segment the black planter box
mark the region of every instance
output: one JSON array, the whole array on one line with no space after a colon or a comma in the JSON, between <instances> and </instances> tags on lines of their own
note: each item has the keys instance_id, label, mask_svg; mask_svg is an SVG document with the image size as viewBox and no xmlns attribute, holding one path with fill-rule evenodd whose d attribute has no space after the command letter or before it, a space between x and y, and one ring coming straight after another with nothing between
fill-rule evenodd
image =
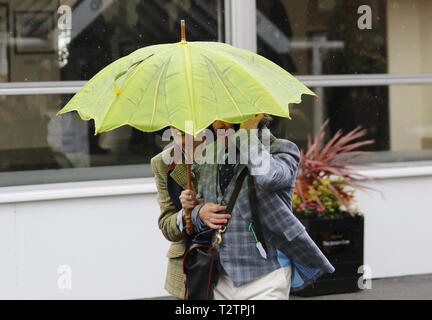
<instances>
[{"instance_id":1,"label":"black planter box","mask_svg":"<svg viewBox=\"0 0 432 320\"><path fill-rule=\"evenodd\" d=\"M293 294L300 296L310 296L354 292L360 290L358 286L358 281L361 276L358 269L363 263L364 216L359 216L353 217L349 216L344 218L332 219L300 219L310 236L335 268L334 273L321 276L315 283Z\"/></svg>"}]
</instances>

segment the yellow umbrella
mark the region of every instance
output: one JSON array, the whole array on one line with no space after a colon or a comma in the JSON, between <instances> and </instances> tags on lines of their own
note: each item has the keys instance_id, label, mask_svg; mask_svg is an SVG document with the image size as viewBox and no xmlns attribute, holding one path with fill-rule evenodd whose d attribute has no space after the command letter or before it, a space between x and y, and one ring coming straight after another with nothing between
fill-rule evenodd
<instances>
[{"instance_id":1,"label":"yellow umbrella","mask_svg":"<svg viewBox=\"0 0 432 320\"><path fill-rule=\"evenodd\" d=\"M289 73L274 63L255 53L220 42L187 42L185 38L185 27L182 19L182 40L177 43L155 45L142 48L108 65L87 82L75 96L59 111L57 115L76 110L83 120L95 119L95 134L111 130L124 125L129 125L146 132L156 131L169 126L173 126L193 136L217 120L235 123L240 123L259 113L265 113L289 118L289 103L300 103L302 94L316 95ZM191 126L186 125L187 121L191 121Z\"/></svg>"}]
</instances>

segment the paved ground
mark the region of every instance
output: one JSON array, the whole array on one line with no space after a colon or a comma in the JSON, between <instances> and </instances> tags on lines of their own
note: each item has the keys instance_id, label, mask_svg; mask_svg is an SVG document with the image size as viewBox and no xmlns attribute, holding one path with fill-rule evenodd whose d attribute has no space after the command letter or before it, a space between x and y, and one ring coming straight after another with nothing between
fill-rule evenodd
<instances>
[{"instance_id":1,"label":"paved ground","mask_svg":"<svg viewBox=\"0 0 432 320\"><path fill-rule=\"evenodd\" d=\"M432 274L427 274L423 275L419 275L398 277L391 278L372 279L372 289L367 289L352 293L342 294L327 295L312 297L302 297L291 295L290 299L295 300L414 300L432 300ZM161 300L170 300L174 297L158 297L152 299Z\"/></svg>"},{"instance_id":2,"label":"paved ground","mask_svg":"<svg viewBox=\"0 0 432 320\"><path fill-rule=\"evenodd\" d=\"M432 300L432 274L428 274L422 275L396 277L392 278L374 279L372 281L372 288L358 291L353 293L328 295L305 298L291 295L290 299L297 300L303 300L307 299L314 300L414 300Z\"/></svg>"}]
</instances>

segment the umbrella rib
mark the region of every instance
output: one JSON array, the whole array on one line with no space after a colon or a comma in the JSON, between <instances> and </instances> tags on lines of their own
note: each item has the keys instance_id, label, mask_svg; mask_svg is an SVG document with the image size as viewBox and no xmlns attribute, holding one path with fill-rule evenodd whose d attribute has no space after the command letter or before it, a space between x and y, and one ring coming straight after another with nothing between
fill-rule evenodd
<instances>
[{"instance_id":1,"label":"umbrella rib","mask_svg":"<svg viewBox=\"0 0 432 320\"><path fill-rule=\"evenodd\" d=\"M284 88L291 91L293 90L293 86L285 84L281 81L278 74L274 74L270 72L267 68L258 63L252 62L240 55L234 52L230 51L226 49L219 51L215 51L210 48L199 45L197 42L198 47L202 49L231 60L232 60L239 65L236 61L236 59L248 64L252 64L257 67L271 77ZM301 95L305 94L312 95L316 96L316 94L288 72L269 60L270 63L274 64L274 65L290 75L293 79L289 79L299 86L293 93L300 94L300 102L301 100ZM253 54L252 57L255 61L255 57L259 57L259 55ZM243 70L250 74L243 66L242 68ZM286 112L289 114L289 107ZM297 102L292 102L292 101L288 103L299 103ZM262 87L264 85L259 81ZM274 99L272 95L273 101Z\"/></svg>"},{"instance_id":2,"label":"umbrella rib","mask_svg":"<svg viewBox=\"0 0 432 320\"><path fill-rule=\"evenodd\" d=\"M101 98L105 96L105 93L109 90L107 89L111 89L111 86L107 85L105 89L102 93L97 99L94 105L97 106ZM96 118L94 117L90 117L93 118L95 121L95 135L97 134L98 130L98 126L96 124ZM100 122L102 124L103 121L106 115L106 110ZM107 110L109 109L108 107Z\"/></svg>"},{"instance_id":3,"label":"umbrella rib","mask_svg":"<svg viewBox=\"0 0 432 320\"><path fill-rule=\"evenodd\" d=\"M93 92L96 85L97 80L102 77L105 73L109 72L109 67L112 66L119 64L120 65L122 61L127 61L128 56L125 56L109 64L108 66L101 70L88 81L85 86L90 86L91 90L91 92ZM84 92L81 88L81 90L77 92L75 96L73 98L79 99L77 98L81 97L84 93ZM107 89L105 89L102 94L96 101L98 102L102 96L106 93ZM76 107L66 112L74 111L73 110L79 111L78 110L79 107ZM96 119L92 116L90 116L90 119ZM108 88L112 87L108 85L107 88ZM84 108L79 108L82 109Z\"/></svg>"},{"instance_id":4,"label":"umbrella rib","mask_svg":"<svg viewBox=\"0 0 432 320\"><path fill-rule=\"evenodd\" d=\"M164 74L164 88L165 106L166 112L168 116L168 120L171 125L172 123L172 115L169 109L168 110L167 99L167 79L172 75L168 76L167 75L170 62L171 64L172 54L169 59L169 61L166 67Z\"/></svg>"},{"instance_id":5,"label":"umbrella rib","mask_svg":"<svg viewBox=\"0 0 432 320\"><path fill-rule=\"evenodd\" d=\"M156 86L155 89L154 101L153 105L152 116L150 124L151 127L153 125L154 117L158 100L159 90L160 83L163 75L166 74L167 68L168 67L172 56L170 56L163 64L161 68L161 71L157 80Z\"/></svg>"},{"instance_id":6,"label":"umbrella rib","mask_svg":"<svg viewBox=\"0 0 432 320\"><path fill-rule=\"evenodd\" d=\"M155 54L150 54L150 55L144 58L141 62L130 74L124 81L125 82L123 86L127 86L126 85L130 80L137 72L147 59L153 56ZM106 108L106 109L101 120L101 124L105 118L107 114L110 109L111 108ZM107 86L107 88L110 88L112 86ZM116 98L116 96L113 97Z\"/></svg>"},{"instance_id":7,"label":"umbrella rib","mask_svg":"<svg viewBox=\"0 0 432 320\"><path fill-rule=\"evenodd\" d=\"M86 87L81 88L75 96L69 101L67 105L69 105L71 102L72 101L78 100L84 93L85 89L88 89L92 94L95 90L94 87L96 86L93 84L88 84L90 85L86 85ZM93 105L89 105L91 106L83 107L79 107L77 106L73 107L69 107L67 111L64 111L62 110L66 108L66 106L61 110L57 113L60 114L72 111L80 111L78 110L79 108L82 112L83 109L87 109ZM96 104L104 94L109 87L110 89L110 86L106 86L108 87L104 89L102 96L101 94L96 101ZM90 116L89 115L90 119L94 119L94 117Z\"/></svg>"},{"instance_id":8,"label":"umbrella rib","mask_svg":"<svg viewBox=\"0 0 432 320\"><path fill-rule=\"evenodd\" d=\"M88 82L89 84L95 82L100 78L105 75L105 73L111 72L109 67L113 67L119 65L119 70L120 68L120 66L123 61L127 61L128 58L131 59L130 57L126 56L123 57L111 63L94 75Z\"/></svg>"},{"instance_id":9,"label":"umbrella rib","mask_svg":"<svg viewBox=\"0 0 432 320\"><path fill-rule=\"evenodd\" d=\"M264 113L264 111L259 108L256 104L256 103L261 97L261 95L256 98L254 102L249 98L248 98L247 94L244 93L243 90L240 89L242 88L237 86L237 87L233 84L232 83L230 79L228 77L227 82L230 82L232 86L237 88L238 91L246 101L248 101L254 108L258 110L258 113ZM232 66L228 67L231 68L231 67ZM223 74L225 72L224 70Z\"/></svg>"},{"instance_id":10,"label":"umbrella rib","mask_svg":"<svg viewBox=\"0 0 432 320\"><path fill-rule=\"evenodd\" d=\"M190 61L190 58L187 45L183 45L183 49L186 65L186 69L187 81L189 90L189 94L191 103L192 113L191 111L193 122L193 134L195 134L195 127L196 123L195 116L195 109L193 95L192 88L193 90L192 79L192 73Z\"/></svg>"},{"instance_id":11,"label":"umbrella rib","mask_svg":"<svg viewBox=\"0 0 432 320\"><path fill-rule=\"evenodd\" d=\"M206 60L205 63L205 67L206 65L207 69L211 83L212 86L208 88L212 89L212 90L214 97L214 101L216 109L216 117L219 118L218 98L216 94L215 93L216 89L215 88L214 78L211 76L211 72L209 64ZM206 99L211 100L207 97L203 97ZM201 54L204 58L205 56Z\"/></svg>"},{"instance_id":12,"label":"umbrella rib","mask_svg":"<svg viewBox=\"0 0 432 320\"><path fill-rule=\"evenodd\" d=\"M256 57L252 56L252 62L245 58L235 53L231 52L227 50L223 50L221 51L225 52L230 55L233 55L243 60L247 63L251 63L265 73L270 76L275 80L284 88L288 90L293 90L292 86L289 86L284 83L279 79L279 75L271 72L260 64L259 63L255 63L255 58ZM289 80L294 82L298 85L303 86L307 89L305 90L312 92L314 96L315 95L317 94L313 93L313 92L290 73L280 67L280 66L269 60L272 63L277 67L281 68L281 69L293 77ZM304 90L299 90L304 94L309 94Z\"/></svg>"},{"instance_id":13,"label":"umbrella rib","mask_svg":"<svg viewBox=\"0 0 432 320\"><path fill-rule=\"evenodd\" d=\"M217 117L219 120L219 114L217 106L218 99L217 101L217 96L215 93L215 87L213 79L212 72L210 68L209 62L205 60L205 58L210 59L209 57L203 54L201 54L205 61L205 65L207 69L212 86L209 88L211 88L214 95L216 104L215 106L217 110L216 115L217 113ZM263 113L263 111L258 107L257 107L256 103L261 96L260 96L253 102L249 99L245 93L238 87L237 88L238 90L246 101L248 101L252 106L258 110L258 113ZM229 66L221 73L223 74L229 69L233 66ZM203 98L210 99L206 97L205 97Z\"/></svg>"},{"instance_id":14,"label":"umbrella rib","mask_svg":"<svg viewBox=\"0 0 432 320\"><path fill-rule=\"evenodd\" d=\"M130 116L128 120L128 123L130 123L132 119L135 115L137 111L137 109L141 104L145 96L145 92L147 91L150 86L151 81L154 77L155 79L156 72L150 79L147 83L145 88L144 89L140 89L141 91L141 96L137 103L136 103L130 98L127 99L136 107L136 108Z\"/></svg>"},{"instance_id":15,"label":"umbrella rib","mask_svg":"<svg viewBox=\"0 0 432 320\"><path fill-rule=\"evenodd\" d=\"M207 61L208 61L210 66L211 66L215 73L217 78L221 84L227 94L241 116L244 117L238 106L238 105L235 100L230 91L225 84L221 78L217 69L214 63L211 59L204 55L203 55Z\"/></svg>"},{"instance_id":16,"label":"umbrella rib","mask_svg":"<svg viewBox=\"0 0 432 320\"><path fill-rule=\"evenodd\" d=\"M280 105L279 104L272 94L270 93L266 87L260 80L256 78L243 66L231 57L224 55L226 54L221 54L220 52L211 50L211 49L201 46L198 47L202 49L203 50L205 50L211 53L222 57L228 59L233 63L237 65L247 74L258 83L259 83L260 87L267 91L269 95L275 103L276 105ZM288 110L288 115L289 113L289 108ZM286 112L285 110L282 111Z\"/></svg>"}]
</instances>

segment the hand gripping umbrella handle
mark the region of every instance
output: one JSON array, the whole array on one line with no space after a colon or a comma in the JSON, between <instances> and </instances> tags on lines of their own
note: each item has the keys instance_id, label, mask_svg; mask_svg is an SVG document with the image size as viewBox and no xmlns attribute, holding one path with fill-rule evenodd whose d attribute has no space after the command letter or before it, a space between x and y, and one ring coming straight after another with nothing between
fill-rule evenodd
<instances>
[{"instance_id":1,"label":"hand gripping umbrella handle","mask_svg":"<svg viewBox=\"0 0 432 320\"><path fill-rule=\"evenodd\" d=\"M190 235L193 233L193 227L191 219L191 209L186 209L185 215L186 225L186 232L189 236ZM191 164L187 164L187 168L188 184L188 189L191 190L192 190L193 186L192 188L191 171Z\"/></svg>"}]
</instances>

